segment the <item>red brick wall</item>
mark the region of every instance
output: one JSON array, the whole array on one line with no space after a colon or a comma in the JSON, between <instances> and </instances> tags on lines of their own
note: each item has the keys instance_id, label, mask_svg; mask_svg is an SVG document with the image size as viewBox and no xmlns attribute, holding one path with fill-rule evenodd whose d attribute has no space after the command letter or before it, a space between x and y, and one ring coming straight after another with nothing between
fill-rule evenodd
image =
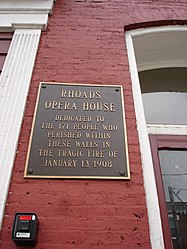
<instances>
[{"instance_id":1,"label":"red brick wall","mask_svg":"<svg viewBox=\"0 0 187 249\"><path fill-rule=\"evenodd\" d=\"M47 30L42 35L36 61L23 123L9 192L1 236L1 249L17 248L11 240L11 230L15 212L36 212L40 220L39 242L35 249L91 249L134 249L138 248L150 249L147 214L143 184L142 169L133 103L131 85L125 41L124 27L130 25L136 28L136 23L147 22L147 24L158 21L162 23L172 20L187 20L187 7L186 0L166 0L162 1L156 0L134 0L130 1L114 0L101 0L97 1L91 0L57 0L52 14L49 19L49 24ZM93 180L49 180L23 179L23 175L32 121L38 86L40 81L52 81L56 82L114 84L123 85L124 89L125 104L131 176L131 181Z\"/></svg>"}]
</instances>

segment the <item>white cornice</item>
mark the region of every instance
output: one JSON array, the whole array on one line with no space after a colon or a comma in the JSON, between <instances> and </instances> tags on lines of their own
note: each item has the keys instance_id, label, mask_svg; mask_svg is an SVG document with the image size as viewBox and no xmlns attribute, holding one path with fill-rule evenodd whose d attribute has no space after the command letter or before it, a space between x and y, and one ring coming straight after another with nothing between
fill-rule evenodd
<instances>
[{"instance_id":1,"label":"white cornice","mask_svg":"<svg viewBox=\"0 0 187 249\"><path fill-rule=\"evenodd\" d=\"M44 9L48 9L46 10L51 11L53 6L54 0L20 0L1 0L0 3L0 9L5 10L21 10L25 9L28 10L37 9L37 10Z\"/></svg>"},{"instance_id":2,"label":"white cornice","mask_svg":"<svg viewBox=\"0 0 187 249\"><path fill-rule=\"evenodd\" d=\"M33 23L26 24L22 23L24 24L16 23L12 23L12 28L14 32L16 29L41 29L42 31L46 29L46 26L43 24L39 24L35 23L31 24Z\"/></svg>"},{"instance_id":3,"label":"white cornice","mask_svg":"<svg viewBox=\"0 0 187 249\"><path fill-rule=\"evenodd\" d=\"M52 11L53 5L55 1L53 0L32 0L28 1L22 0L1 0L0 3L0 31L10 31L14 30L15 25L13 24L26 26L32 29L35 25L37 27L41 26L43 31L46 28L48 20L48 15L52 13Z\"/></svg>"}]
</instances>

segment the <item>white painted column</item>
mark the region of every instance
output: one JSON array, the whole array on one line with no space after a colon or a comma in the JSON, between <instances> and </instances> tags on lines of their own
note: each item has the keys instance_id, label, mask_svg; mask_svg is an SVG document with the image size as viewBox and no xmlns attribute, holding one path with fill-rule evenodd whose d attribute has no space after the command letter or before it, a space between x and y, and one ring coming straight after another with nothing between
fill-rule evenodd
<instances>
[{"instance_id":1,"label":"white painted column","mask_svg":"<svg viewBox=\"0 0 187 249\"><path fill-rule=\"evenodd\" d=\"M17 148L18 140L24 112L29 87L33 69L37 50L41 33L41 29L17 29L14 33L13 39L4 65L0 79L0 227L1 227L8 191L12 170Z\"/></svg>"}]
</instances>

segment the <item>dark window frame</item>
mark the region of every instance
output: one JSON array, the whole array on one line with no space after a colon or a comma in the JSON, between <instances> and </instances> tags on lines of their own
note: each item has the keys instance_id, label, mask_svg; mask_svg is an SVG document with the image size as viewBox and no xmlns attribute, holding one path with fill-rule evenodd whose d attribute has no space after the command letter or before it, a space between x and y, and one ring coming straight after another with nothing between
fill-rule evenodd
<instances>
[{"instance_id":1,"label":"dark window frame","mask_svg":"<svg viewBox=\"0 0 187 249\"><path fill-rule=\"evenodd\" d=\"M0 32L0 74L1 74L4 62L8 53L9 48L12 40L13 34L13 33Z\"/></svg>"},{"instance_id":2,"label":"dark window frame","mask_svg":"<svg viewBox=\"0 0 187 249\"><path fill-rule=\"evenodd\" d=\"M187 136L183 135L155 135L151 134L149 136L151 148L154 170L158 196L161 218L163 232L165 247L165 249L173 249L171 235L168 218L168 214L165 197L164 188L161 171L159 159L158 152L161 149L187 149Z\"/></svg>"}]
</instances>

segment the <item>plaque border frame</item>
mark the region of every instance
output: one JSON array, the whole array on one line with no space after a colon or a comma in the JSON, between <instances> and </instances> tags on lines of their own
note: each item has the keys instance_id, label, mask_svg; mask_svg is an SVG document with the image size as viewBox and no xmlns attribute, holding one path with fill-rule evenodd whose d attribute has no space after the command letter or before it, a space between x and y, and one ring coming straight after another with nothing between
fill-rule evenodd
<instances>
[{"instance_id":1,"label":"plaque border frame","mask_svg":"<svg viewBox=\"0 0 187 249\"><path fill-rule=\"evenodd\" d=\"M67 179L71 180L72 179L95 179L122 180L130 180L130 168L129 161L128 144L125 113L124 103L123 86L121 85L100 84L88 84L74 83L54 82L47 82L43 81L39 83L39 85L36 102L34 110L34 114L32 122L32 124L27 152L26 160L25 164L24 175L23 177L29 179L29 178L42 179ZM116 87L120 88L121 102L122 112L122 116L124 132L125 148L126 158L126 162L127 176L92 176L94 175L88 176L90 175L82 176L75 175L77 176L67 176L51 175L53 176L47 175L29 175L27 174L30 155L32 142L33 135L35 126L36 116L38 109L39 100L42 87L42 84L59 85L65 85L76 86L76 85L81 86L85 86L106 87Z\"/></svg>"}]
</instances>

